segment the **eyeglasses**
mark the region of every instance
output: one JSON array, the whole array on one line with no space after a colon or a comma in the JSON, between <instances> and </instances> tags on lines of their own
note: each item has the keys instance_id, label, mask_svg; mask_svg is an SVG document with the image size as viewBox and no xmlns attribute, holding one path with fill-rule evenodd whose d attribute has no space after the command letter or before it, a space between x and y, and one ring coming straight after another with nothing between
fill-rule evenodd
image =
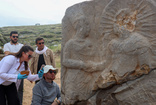
<instances>
[{"instance_id":1,"label":"eyeglasses","mask_svg":"<svg viewBox=\"0 0 156 105\"><path fill-rule=\"evenodd\" d=\"M52 73L56 74L57 72L53 70L49 70L49 73L52 74Z\"/></svg>"},{"instance_id":2,"label":"eyeglasses","mask_svg":"<svg viewBox=\"0 0 156 105\"><path fill-rule=\"evenodd\" d=\"M18 38L18 36L11 36L14 38Z\"/></svg>"},{"instance_id":3,"label":"eyeglasses","mask_svg":"<svg viewBox=\"0 0 156 105\"><path fill-rule=\"evenodd\" d=\"M31 55L27 53L25 54L28 55L28 59L32 58L32 55Z\"/></svg>"},{"instance_id":4,"label":"eyeglasses","mask_svg":"<svg viewBox=\"0 0 156 105\"><path fill-rule=\"evenodd\" d=\"M40 42L42 43L38 43L39 45L44 44L44 42Z\"/></svg>"}]
</instances>

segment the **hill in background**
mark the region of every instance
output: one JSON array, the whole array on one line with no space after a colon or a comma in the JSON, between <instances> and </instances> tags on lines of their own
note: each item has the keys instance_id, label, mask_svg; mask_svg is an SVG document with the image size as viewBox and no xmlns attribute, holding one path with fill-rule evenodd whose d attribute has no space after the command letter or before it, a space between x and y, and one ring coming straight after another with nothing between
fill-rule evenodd
<instances>
[{"instance_id":1,"label":"hill in background","mask_svg":"<svg viewBox=\"0 0 156 105\"><path fill-rule=\"evenodd\" d=\"M19 42L23 44L31 45L34 49L36 47L35 40L38 37L43 37L45 41L45 45L54 50L54 52L60 50L61 48L61 41L62 37L61 30L62 32L61 24L44 25L41 25L37 24L39 25L29 26L16 26L4 27L0 28L0 47L4 47L3 46L5 43L10 41L10 32L13 31L18 31L19 35Z\"/></svg>"}]
</instances>

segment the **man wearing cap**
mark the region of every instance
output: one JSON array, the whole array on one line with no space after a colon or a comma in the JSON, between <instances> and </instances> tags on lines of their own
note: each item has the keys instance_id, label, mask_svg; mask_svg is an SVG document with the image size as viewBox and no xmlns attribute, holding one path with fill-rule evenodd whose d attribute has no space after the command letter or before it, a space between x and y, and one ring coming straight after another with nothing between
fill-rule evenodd
<instances>
[{"instance_id":1,"label":"man wearing cap","mask_svg":"<svg viewBox=\"0 0 156 105\"><path fill-rule=\"evenodd\" d=\"M61 93L59 87L53 80L55 79L55 75L56 75L58 71L59 70L55 68L51 65L47 65L43 67L44 72L43 77L34 87L33 90L32 102L31 105L59 105L61 102ZM57 100L54 99L57 98Z\"/></svg>"}]
</instances>

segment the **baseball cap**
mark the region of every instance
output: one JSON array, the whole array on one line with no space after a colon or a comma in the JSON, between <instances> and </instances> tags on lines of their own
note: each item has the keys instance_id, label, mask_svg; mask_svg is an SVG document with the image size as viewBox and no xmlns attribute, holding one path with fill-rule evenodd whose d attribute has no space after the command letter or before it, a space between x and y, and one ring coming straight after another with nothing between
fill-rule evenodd
<instances>
[{"instance_id":1,"label":"baseball cap","mask_svg":"<svg viewBox=\"0 0 156 105\"><path fill-rule=\"evenodd\" d=\"M58 69L53 67L52 65L48 65L44 66L44 73L46 73L51 69L52 70L56 70L56 74L58 71Z\"/></svg>"}]
</instances>

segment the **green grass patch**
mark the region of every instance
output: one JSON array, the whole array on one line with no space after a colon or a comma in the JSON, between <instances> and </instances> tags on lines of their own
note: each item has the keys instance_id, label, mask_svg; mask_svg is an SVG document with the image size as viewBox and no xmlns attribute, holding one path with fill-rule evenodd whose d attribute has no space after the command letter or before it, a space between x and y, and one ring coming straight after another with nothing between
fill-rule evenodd
<instances>
[{"instance_id":1,"label":"green grass patch","mask_svg":"<svg viewBox=\"0 0 156 105\"><path fill-rule=\"evenodd\" d=\"M55 53L61 52L61 44L57 44L56 42L56 44L49 47L49 48L53 50L54 54Z\"/></svg>"},{"instance_id":2,"label":"green grass patch","mask_svg":"<svg viewBox=\"0 0 156 105\"><path fill-rule=\"evenodd\" d=\"M55 58L56 68L60 69L61 67L60 59L60 55L55 55Z\"/></svg>"}]
</instances>

